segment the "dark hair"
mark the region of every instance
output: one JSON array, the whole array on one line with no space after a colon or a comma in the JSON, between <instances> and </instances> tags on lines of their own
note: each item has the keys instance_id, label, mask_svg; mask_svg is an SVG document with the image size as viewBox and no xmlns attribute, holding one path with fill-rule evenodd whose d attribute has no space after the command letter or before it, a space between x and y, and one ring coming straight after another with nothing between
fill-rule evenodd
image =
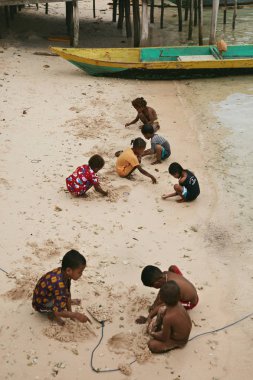
<instances>
[{"instance_id":1,"label":"dark hair","mask_svg":"<svg viewBox=\"0 0 253 380\"><path fill-rule=\"evenodd\" d=\"M75 269L79 268L81 266L86 266L86 260L84 256L77 251L73 249L72 249L65 254L62 260L62 269L65 270L68 268Z\"/></svg>"},{"instance_id":2,"label":"dark hair","mask_svg":"<svg viewBox=\"0 0 253 380\"><path fill-rule=\"evenodd\" d=\"M133 145L133 148L145 148L146 146L146 142L141 138L137 138L133 140L131 140L131 145Z\"/></svg>"},{"instance_id":3,"label":"dark hair","mask_svg":"<svg viewBox=\"0 0 253 380\"><path fill-rule=\"evenodd\" d=\"M148 265L142 271L141 277L142 283L146 286L152 287L155 281L159 279L162 275L162 271L157 267L156 266Z\"/></svg>"},{"instance_id":4,"label":"dark hair","mask_svg":"<svg viewBox=\"0 0 253 380\"><path fill-rule=\"evenodd\" d=\"M184 170L180 164L176 162L174 162L169 166L169 170L168 168L170 174L173 175L175 175L177 172L180 176L182 175L182 171Z\"/></svg>"},{"instance_id":5,"label":"dark hair","mask_svg":"<svg viewBox=\"0 0 253 380\"><path fill-rule=\"evenodd\" d=\"M103 158L100 155L96 154L94 155L89 159L88 163L92 170L93 169L102 169L105 163Z\"/></svg>"},{"instance_id":6,"label":"dark hair","mask_svg":"<svg viewBox=\"0 0 253 380\"><path fill-rule=\"evenodd\" d=\"M138 108L139 107L146 107L147 103L145 99L142 97L141 97L134 99L132 102L132 104L133 106Z\"/></svg>"},{"instance_id":7,"label":"dark hair","mask_svg":"<svg viewBox=\"0 0 253 380\"><path fill-rule=\"evenodd\" d=\"M144 124L141 129L142 134L146 135L147 134L154 134L154 130L153 126L148 124Z\"/></svg>"},{"instance_id":8,"label":"dark hair","mask_svg":"<svg viewBox=\"0 0 253 380\"><path fill-rule=\"evenodd\" d=\"M175 281L171 280L170 280L161 287L160 292L159 291L161 301L162 301L169 306L175 306L178 302L180 299L180 289L178 285Z\"/></svg>"}]
</instances>

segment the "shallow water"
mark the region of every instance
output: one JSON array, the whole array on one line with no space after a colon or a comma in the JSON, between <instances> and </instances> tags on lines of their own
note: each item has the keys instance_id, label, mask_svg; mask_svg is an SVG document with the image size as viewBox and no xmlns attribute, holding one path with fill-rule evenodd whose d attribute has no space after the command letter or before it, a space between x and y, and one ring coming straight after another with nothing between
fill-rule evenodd
<instances>
[{"instance_id":1,"label":"shallow water","mask_svg":"<svg viewBox=\"0 0 253 380\"><path fill-rule=\"evenodd\" d=\"M164 14L164 29L159 29L160 15L160 10L156 7L155 14L155 23L150 29L151 34L149 44L153 46L191 44L198 44L198 27L193 27L193 38L190 42L188 39L188 22L183 22L183 31L178 33L178 25L177 8L166 8ZM217 38L222 37L230 44L253 44L253 6L245 7L237 10L236 26L234 31L232 28L233 8L227 9L227 21L226 25L223 25L223 7L219 8L217 28ZM203 40L204 44L208 44L209 40L211 13L211 8L204 8L203 19Z\"/></svg>"}]
</instances>

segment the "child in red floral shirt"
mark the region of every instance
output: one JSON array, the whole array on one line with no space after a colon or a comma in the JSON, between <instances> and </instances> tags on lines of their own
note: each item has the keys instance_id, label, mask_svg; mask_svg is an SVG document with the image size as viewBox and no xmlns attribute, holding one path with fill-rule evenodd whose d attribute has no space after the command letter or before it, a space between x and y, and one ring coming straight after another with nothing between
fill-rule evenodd
<instances>
[{"instance_id":1,"label":"child in red floral shirt","mask_svg":"<svg viewBox=\"0 0 253 380\"><path fill-rule=\"evenodd\" d=\"M84 314L72 311L71 305L79 305L81 300L72 300L70 290L71 280L77 281L81 276L86 266L86 261L83 255L82 255L77 251L71 250L65 254L62 260L62 266L51 271L42 276L35 287L33 295L32 305L35 310L41 313L47 313L50 320L51 319L55 319L58 324L64 325L62 318L68 318L75 319L83 323L88 321L90 322L89 318Z\"/></svg>"},{"instance_id":2,"label":"child in red floral shirt","mask_svg":"<svg viewBox=\"0 0 253 380\"><path fill-rule=\"evenodd\" d=\"M75 170L73 174L66 178L66 185L69 192L73 195L79 196L83 195L94 185L95 190L105 196L107 196L108 192L102 189L99 184L98 177L96 173L103 168L104 164L104 160L101 156L96 154L91 157L88 162L88 165L84 165L80 166Z\"/></svg>"}]
</instances>

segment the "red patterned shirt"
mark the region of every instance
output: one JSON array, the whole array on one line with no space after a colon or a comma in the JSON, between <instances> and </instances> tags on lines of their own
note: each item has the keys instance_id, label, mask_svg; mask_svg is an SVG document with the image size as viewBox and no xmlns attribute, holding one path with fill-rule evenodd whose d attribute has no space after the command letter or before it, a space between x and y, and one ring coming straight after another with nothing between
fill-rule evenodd
<instances>
[{"instance_id":1,"label":"red patterned shirt","mask_svg":"<svg viewBox=\"0 0 253 380\"><path fill-rule=\"evenodd\" d=\"M60 312L67 308L67 302L70 296L70 280L65 280L61 268L57 268L43 275L36 285L35 289L34 289L32 305L36 311L56 311Z\"/></svg>"},{"instance_id":2,"label":"red patterned shirt","mask_svg":"<svg viewBox=\"0 0 253 380\"><path fill-rule=\"evenodd\" d=\"M86 193L92 186L97 185L99 184L98 177L90 167L89 165L82 165L77 168L74 173L69 176L66 180L66 184L67 188L72 194L77 195L82 195Z\"/></svg>"}]
</instances>

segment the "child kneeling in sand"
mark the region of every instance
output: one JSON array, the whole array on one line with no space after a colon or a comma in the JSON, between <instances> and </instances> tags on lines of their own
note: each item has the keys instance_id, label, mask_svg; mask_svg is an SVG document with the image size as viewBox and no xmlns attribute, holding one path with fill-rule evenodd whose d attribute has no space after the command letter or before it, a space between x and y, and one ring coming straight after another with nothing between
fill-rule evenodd
<instances>
[{"instance_id":1,"label":"child kneeling in sand","mask_svg":"<svg viewBox=\"0 0 253 380\"><path fill-rule=\"evenodd\" d=\"M148 342L148 347L152 353L163 353L176 348L182 348L188 341L192 326L191 320L185 309L180 302L180 291L179 287L175 281L169 281L160 288L160 298L163 306L158 307L153 311L152 318L156 318L150 324L148 330L153 339Z\"/></svg>"},{"instance_id":2,"label":"child kneeling in sand","mask_svg":"<svg viewBox=\"0 0 253 380\"><path fill-rule=\"evenodd\" d=\"M100 187L98 177L96 173L103 168L104 164L104 159L100 155L96 154L91 157L88 162L88 165L83 165L78 167L70 176L66 178L66 185L68 190L72 195L81 196L85 194L93 185L95 190L106 197L109 194Z\"/></svg>"},{"instance_id":3,"label":"child kneeling in sand","mask_svg":"<svg viewBox=\"0 0 253 380\"><path fill-rule=\"evenodd\" d=\"M169 142L163 137L156 134L153 127L150 125L143 125L141 131L145 138L147 139L151 139L151 148L144 151L143 156L156 154L156 159L152 164L152 165L160 163L171 155L171 151Z\"/></svg>"},{"instance_id":4,"label":"child kneeling in sand","mask_svg":"<svg viewBox=\"0 0 253 380\"><path fill-rule=\"evenodd\" d=\"M199 300L198 295L196 289L193 284L184 277L179 269L176 265L171 265L168 270L163 272L156 266L148 265L142 271L141 277L142 283L146 286L155 288L159 289L165 284L169 281L175 281L180 289L180 301L184 308L188 310L192 309L197 305ZM141 316L137 318L136 323L141 324L145 323L150 321L153 310L157 308L157 306L161 306L162 302L160 296L160 290L153 304L150 308L148 317Z\"/></svg>"},{"instance_id":5,"label":"child kneeling in sand","mask_svg":"<svg viewBox=\"0 0 253 380\"><path fill-rule=\"evenodd\" d=\"M194 200L198 197L200 193L200 189L198 181L195 175L191 171L182 168L182 167L179 163L173 162L169 167L169 173L175 178L179 179L179 184L175 184L174 187L175 192L168 194L164 194L161 199L166 199L170 197L178 196L182 199L177 200L178 203L185 202L189 202Z\"/></svg>"},{"instance_id":6,"label":"child kneeling in sand","mask_svg":"<svg viewBox=\"0 0 253 380\"><path fill-rule=\"evenodd\" d=\"M90 322L89 318L84 314L77 312L73 312L71 306L72 304L77 305L81 304L79 299L73 300L72 301L70 292L71 280L77 281L81 277L86 265L86 259L77 250L71 250L65 254L62 260L62 266L51 271L42 276L36 285L33 294L32 306L37 311L41 313L47 313L49 319L54 319L59 325L64 325L62 318L68 318L75 319L83 323L88 321Z\"/></svg>"},{"instance_id":7,"label":"child kneeling in sand","mask_svg":"<svg viewBox=\"0 0 253 380\"><path fill-rule=\"evenodd\" d=\"M146 142L141 138L135 138L137 139L130 141L133 146L132 148L128 148L124 151L115 152L115 156L118 157L116 163L116 170L119 176L124 178L128 178L137 168L140 173L150 178L155 185L156 181L154 176L150 174L142 168L140 164L142 155L144 151L146 146Z\"/></svg>"},{"instance_id":8,"label":"child kneeling in sand","mask_svg":"<svg viewBox=\"0 0 253 380\"><path fill-rule=\"evenodd\" d=\"M136 123L139 120L141 120L143 124L147 124L152 125L155 131L157 131L160 127L158 120L156 111L152 108L147 106L147 101L142 97L133 100L132 103L133 107L137 110L137 115L135 119L129 123L126 123L125 126L126 127Z\"/></svg>"}]
</instances>

